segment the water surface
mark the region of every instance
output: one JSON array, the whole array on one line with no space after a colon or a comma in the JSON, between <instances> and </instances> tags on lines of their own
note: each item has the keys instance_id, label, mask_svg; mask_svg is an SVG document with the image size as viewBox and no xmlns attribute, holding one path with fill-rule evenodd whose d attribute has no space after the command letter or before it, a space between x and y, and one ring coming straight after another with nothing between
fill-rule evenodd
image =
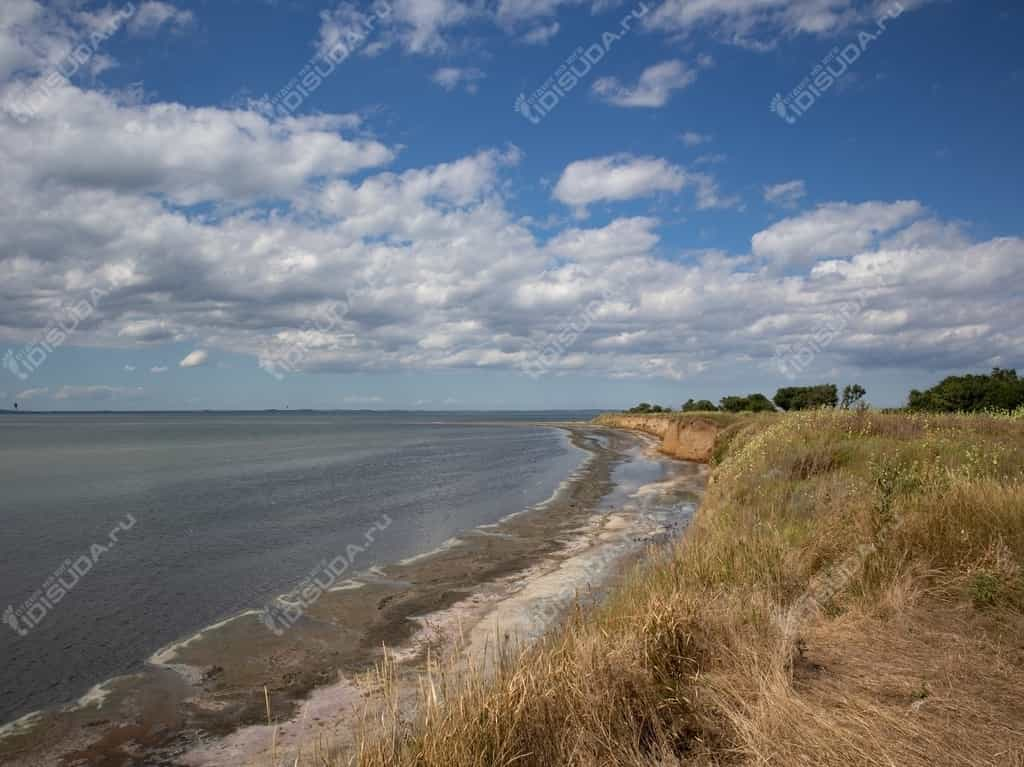
<instances>
[{"instance_id":1,"label":"water surface","mask_svg":"<svg viewBox=\"0 0 1024 767\"><path fill-rule=\"evenodd\" d=\"M105 546L92 567L25 637L0 624L0 722L80 695L101 680L136 669L156 649L227 616L261 604L296 585L320 560L333 558L386 516L391 522L354 564L360 570L432 550L459 532L498 520L547 498L584 457L559 430L525 423L530 420L580 418L591 414L399 414L279 413L267 414L72 414L0 416L0 608L20 608L67 560L88 554L95 543ZM134 519L111 546L110 531Z\"/></svg>"}]
</instances>

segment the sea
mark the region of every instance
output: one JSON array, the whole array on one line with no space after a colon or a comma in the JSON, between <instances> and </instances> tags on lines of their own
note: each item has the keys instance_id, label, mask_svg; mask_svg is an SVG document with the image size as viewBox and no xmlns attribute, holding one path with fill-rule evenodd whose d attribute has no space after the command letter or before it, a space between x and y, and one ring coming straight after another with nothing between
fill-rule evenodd
<instances>
[{"instance_id":1,"label":"sea","mask_svg":"<svg viewBox=\"0 0 1024 767\"><path fill-rule=\"evenodd\" d=\"M105 679L138 670L161 647L294 588L319 562L333 557L372 528L385 530L358 554L360 571L432 551L462 531L494 522L549 498L588 455L570 444L566 433L543 422L591 419L595 412L499 412L78 413L0 415L0 725L36 709L71 702Z\"/></svg>"}]
</instances>

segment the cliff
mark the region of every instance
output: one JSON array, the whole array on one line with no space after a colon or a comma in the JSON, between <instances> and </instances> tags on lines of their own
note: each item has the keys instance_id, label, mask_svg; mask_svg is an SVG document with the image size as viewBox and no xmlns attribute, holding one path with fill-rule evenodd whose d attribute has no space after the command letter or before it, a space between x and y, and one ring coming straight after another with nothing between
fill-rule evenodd
<instances>
[{"instance_id":1,"label":"cliff","mask_svg":"<svg viewBox=\"0 0 1024 767\"><path fill-rule=\"evenodd\" d=\"M674 413L666 415L606 415L596 422L660 436L667 453L704 457L711 429L719 429L714 451L714 479L681 539L636 564L595 608L578 602L572 617L539 642L508 658L489 679L473 673L438 695L426 681L414 723L396 715L380 716L379 732L360 752L359 767L444 767L515 763L516 767L697 764L944 767L955 765L1024 765L1024 656L1020 651L1024 629L1024 421L1002 416L941 416L824 410L782 414Z\"/></svg>"},{"instance_id":2,"label":"cliff","mask_svg":"<svg viewBox=\"0 0 1024 767\"><path fill-rule=\"evenodd\" d=\"M718 422L719 418L712 420L713 416L667 414L604 414L595 419L596 423L610 427L634 430L662 438L660 451L672 457L684 460L706 463L710 462L716 439L724 424Z\"/></svg>"}]
</instances>

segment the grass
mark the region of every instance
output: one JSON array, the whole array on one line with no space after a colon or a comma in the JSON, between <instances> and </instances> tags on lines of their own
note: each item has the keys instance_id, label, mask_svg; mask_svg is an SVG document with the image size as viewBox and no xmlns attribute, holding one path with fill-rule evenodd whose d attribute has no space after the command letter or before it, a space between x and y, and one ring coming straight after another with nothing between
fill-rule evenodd
<instances>
[{"instance_id":1,"label":"grass","mask_svg":"<svg viewBox=\"0 0 1024 767\"><path fill-rule=\"evenodd\" d=\"M817 411L775 416L725 418L715 453L713 478L701 509L683 539L640 564L599 608L575 611L562 627L532 649L505 648L495 671L487 675L434 670L426 679L412 720L386 706L369 728L355 761L325 757L322 764L400 767L606 765L1024 765L1024 421L1012 414L965 416Z\"/></svg>"}]
</instances>

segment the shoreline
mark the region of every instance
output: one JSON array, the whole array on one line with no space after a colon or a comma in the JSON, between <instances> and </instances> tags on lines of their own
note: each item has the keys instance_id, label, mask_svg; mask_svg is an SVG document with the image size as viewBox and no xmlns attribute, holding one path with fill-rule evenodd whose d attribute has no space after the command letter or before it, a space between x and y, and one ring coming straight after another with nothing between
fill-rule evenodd
<instances>
[{"instance_id":1,"label":"shoreline","mask_svg":"<svg viewBox=\"0 0 1024 767\"><path fill-rule=\"evenodd\" d=\"M403 669L421 666L428 653L450 646L469 624L475 627L474 647L485 647L492 631L481 629L490 614L506 625L514 623L529 639L540 634L565 609L567 583L601 580L626 550L640 546L624 539L645 529L636 520L617 519L601 504L616 491L616 468L636 460L636 450L651 451L648 439L591 425L548 422L540 425L566 430L572 444L590 453L548 500L493 524L469 530L437 549L350 578L326 592L279 638L259 622L256 609L244 611L156 651L142 673L110 680L90 690L91 700L76 710L47 711L22 718L24 733L9 735L0 745L0 755L14 757L10 764L57 765L68 755L88 765L118 764L120 759L147 759L146 764L183 764L206 767L239 763L261 757L271 743L300 745L325 734L326 720L338 723L340 708L355 712L366 688L359 681L381 658L381 646L393 649ZM600 547L621 549L618 555L583 566ZM274 728L268 727L263 686L268 687ZM702 479L692 477L691 506L702 488ZM527 607L548 600L545 616ZM330 732L333 741L346 734ZM610 529L596 523L615 522Z\"/></svg>"}]
</instances>

